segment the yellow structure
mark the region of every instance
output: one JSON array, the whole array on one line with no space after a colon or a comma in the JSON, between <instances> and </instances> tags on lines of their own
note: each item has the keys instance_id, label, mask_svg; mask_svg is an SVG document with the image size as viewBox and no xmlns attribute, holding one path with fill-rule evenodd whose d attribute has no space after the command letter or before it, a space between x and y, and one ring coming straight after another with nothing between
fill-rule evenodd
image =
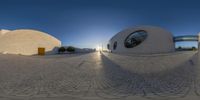
<instances>
[{"instance_id":1,"label":"yellow structure","mask_svg":"<svg viewBox=\"0 0 200 100\"><path fill-rule=\"evenodd\" d=\"M39 49L38 47L38 55L45 55L45 48L40 47Z\"/></svg>"}]
</instances>

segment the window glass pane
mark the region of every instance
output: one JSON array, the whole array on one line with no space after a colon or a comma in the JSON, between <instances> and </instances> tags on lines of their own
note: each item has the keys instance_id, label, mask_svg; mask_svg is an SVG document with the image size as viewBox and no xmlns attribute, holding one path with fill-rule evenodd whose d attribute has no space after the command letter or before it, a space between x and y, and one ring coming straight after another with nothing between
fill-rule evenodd
<instances>
[{"instance_id":1,"label":"window glass pane","mask_svg":"<svg viewBox=\"0 0 200 100\"><path fill-rule=\"evenodd\" d=\"M125 40L124 44L126 48L132 48L138 45L145 40L147 36L147 32L142 30L138 30L140 31L136 31L130 34Z\"/></svg>"}]
</instances>

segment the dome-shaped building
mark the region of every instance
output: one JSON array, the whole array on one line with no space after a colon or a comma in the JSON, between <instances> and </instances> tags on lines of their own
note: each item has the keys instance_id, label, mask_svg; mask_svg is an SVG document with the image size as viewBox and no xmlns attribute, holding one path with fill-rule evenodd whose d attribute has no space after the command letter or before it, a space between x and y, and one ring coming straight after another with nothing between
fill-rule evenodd
<instances>
[{"instance_id":1,"label":"dome-shaped building","mask_svg":"<svg viewBox=\"0 0 200 100\"><path fill-rule=\"evenodd\" d=\"M173 35L169 32L161 28L152 26L137 26L137 27L126 29L118 33L110 39L109 43L107 46L110 51L116 53L134 53L145 54L158 53L162 53L171 52L175 51L175 45L173 41Z\"/></svg>"},{"instance_id":2,"label":"dome-shaped building","mask_svg":"<svg viewBox=\"0 0 200 100\"><path fill-rule=\"evenodd\" d=\"M0 52L3 53L14 54L29 55L33 55L38 54L38 50L39 48L43 48L44 49L46 54L52 54L56 52L56 48L61 46L61 42L59 40L52 36L43 32L38 31L34 30L24 30L23 28L23 30L5 31L3 32L2 30L0 37Z\"/></svg>"}]
</instances>

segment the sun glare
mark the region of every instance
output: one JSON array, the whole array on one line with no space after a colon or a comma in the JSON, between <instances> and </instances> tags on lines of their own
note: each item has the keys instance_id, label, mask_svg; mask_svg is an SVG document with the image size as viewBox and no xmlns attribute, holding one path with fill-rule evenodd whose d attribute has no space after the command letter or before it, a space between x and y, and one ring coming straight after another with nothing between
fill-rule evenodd
<instances>
[{"instance_id":1,"label":"sun glare","mask_svg":"<svg viewBox=\"0 0 200 100\"><path fill-rule=\"evenodd\" d=\"M102 49L102 47L98 46L96 48L97 51L101 51Z\"/></svg>"}]
</instances>

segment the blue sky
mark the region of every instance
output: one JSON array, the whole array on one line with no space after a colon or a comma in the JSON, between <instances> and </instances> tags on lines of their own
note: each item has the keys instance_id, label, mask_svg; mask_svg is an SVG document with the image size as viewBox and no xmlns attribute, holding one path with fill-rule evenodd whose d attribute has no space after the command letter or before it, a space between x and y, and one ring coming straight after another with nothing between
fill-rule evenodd
<instances>
[{"instance_id":1,"label":"blue sky","mask_svg":"<svg viewBox=\"0 0 200 100\"><path fill-rule=\"evenodd\" d=\"M118 32L126 28L131 27L138 25L153 25L162 27L172 32L175 36L179 35L192 34L197 34L200 30L200 1L196 0L1 0L0 7L0 29L11 29L11 30L24 28L27 29L34 29L46 32L56 37L62 41L63 45L71 45L79 47L87 47L96 48L99 44L103 43L105 45L110 38ZM194 42L183 42L178 44L187 46L194 45L198 45Z\"/></svg>"}]
</instances>

